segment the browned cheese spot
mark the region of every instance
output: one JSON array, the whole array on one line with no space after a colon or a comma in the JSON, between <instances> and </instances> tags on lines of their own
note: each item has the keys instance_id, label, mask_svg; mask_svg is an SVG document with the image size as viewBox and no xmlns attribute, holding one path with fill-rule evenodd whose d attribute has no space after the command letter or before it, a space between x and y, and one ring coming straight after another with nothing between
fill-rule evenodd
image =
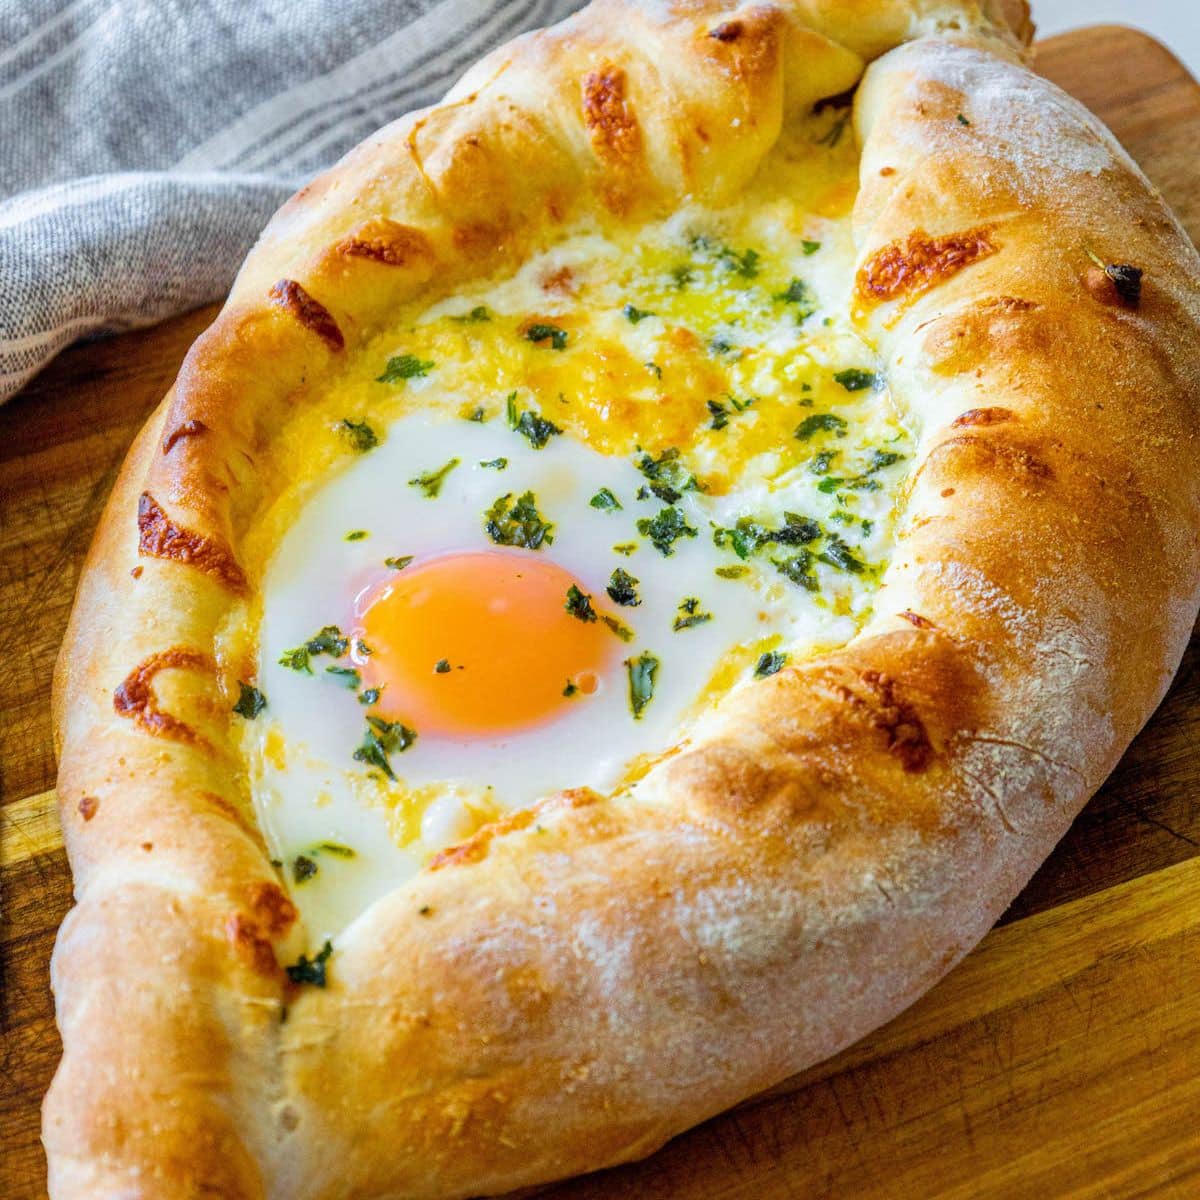
<instances>
[{"instance_id":1,"label":"browned cheese spot","mask_svg":"<svg viewBox=\"0 0 1200 1200\"><path fill-rule=\"evenodd\" d=\"M118 715L133 720L138 727L149 734L188 744L202 744L204 739L182 720L160 709L153 687L154 678L160 671L168 669L183 669L215 673L215 663L210 656L201 652L182 648L175 648L153 654L136 666L115 690L113 696L113 706Z\"/></svg>"},{"instance_id":2,"label":"browned cheese spot","mask_svg":"<svg viewBox=\"0 0 1200 1200\"><path fill-rule=\"evenodd\" d=\"M483 860L487 855L492 839L525 829L535 824L542 815L552 810L581 808L596 803L602 796L588 788L575 788L562 791L539 802L531 808L506 814L481 828L464 842L449 847L435 855L428 865L428 870L436 870L446 866L465 865Z\"/></svg>"},{"instance_id":3,"label":"browned cheese spot","mask_svg":"<svg viewBox=\"0 0 1200 1200\"><path fill-rule=\"evenodd\" d=\"M130 569L130 573L131 577L136 580L142 576L144 570L143 566L139 564Z\"/></svg>"},{"instance_id":4,"label":"browned cheese spot","mask_svg":"<svg viewBox=\"0 0 1200 1200\"><path fill-rule=\"evenodd\" d=\"M228 548L215 539L183 528L173 523L151 494L146 492L140 496L138 509L139 555L169 560L191 566L217 579L235 594L245 594L247 583L246 576Z\"/></svg>"},{"instance_id":5,"label":"browned cheese spot","mask_svg":"<svg viewBox=\"0 0 1200 1200\"><path fill-rule=\"evenodd\" d=\"M737 20L731 20L722 23L711 30L708 36L721 42L728 43L736 41L743 33L743 24Z\"/></svg>"},{"instance_id":6,"label":"browned cheese spot","mask_svg":"<svg viewBox=\"0 0 1200 1200\"><path fill-rule=\"evenodd\" d=\"M321 338L331 350L340 351L344 348L344 337L331 313L318 301L308 294L300 284L291 279L281 279L272 288L269 294L271 301L291 314L304 326Z\"/></svg>"},{"instance_id":7,"label":"browned cheese spot","mask_svg":"<svg viewBox=\"0 0 1200 1200\"><path fill-rule=\"evenodd\" d=\"M403 266L432 259L433 251L429 239L418 230L381 217L361 226L336 245L336 251L343 256L368 259L389 266Z\"/></svg>"},{"instance_id":8,"label":"browned cheese spot","mask_svg":"<svg viewBox=\"0 0 1200 1200\"><path fill-rule=\"evenodd\" d=\"M894 680L882 671L870 669L861 672L859 678L865 689L863 693L843 685L836 689L852 711L886 736L888 751L896 757L906 772L914 773L926 770L935 754L921 719L915 708L903 698Z\"/></svg>"},{"instance_id":9,"label":"browned cheese spot","mask_svg":"<svg viewBox=\"0 0 1200 1200\"><path fill-rule=\"evenodd\" d=\"M933 238L917 229L906 240L893 242L882 248L859 269L856 282L858 294L868 302L885 302L904 296L915 297L944 281L971 264L995 253L997 249L986 227L974 230Z\"/></svg>"},{"instance_id":10,"label":"browned cheese spot","mask_svg":"<svg viewBox=\"0 0 1200 1200\"><path fill-rule=\"evenodd\" d=\"M582 85L583 116L595 153L601 161L611 166L630 166L639 157L641 145L640 129L626 97L626 72L611 64L605 64L602 68L585 76Z\"/></svg>"},{"instance_id":11,"label":"browned cheese spot","mask_svg":"<svg viewBox=\"0 0 1200 1200\"><path fill-rule=\"evenodd\" d=\"M164 455L168 454L177 442L182 439L198 436L208 431L208 427L202 421L195 419L189 419L164 436L162 447L162 451Z\"/></svg>"},{"instance_id":12,"label":"browned cheese spot","mask_svg":"<svg viewBox=\"0 0 1200 1200\"><path fill-rule=\"evenodd\" d=\"M99 802L96 797L88 795L81 798L78 804L78 810L83 820L87 822L92 820L99 808Z\"/></svg>"},{"instance_id":13,"label":"browned cheese spot","mask_svg":"<svg viewBox=\"0 0 1200 1200\"><path fill-rule=\"evenodd\" d=\"M1015 421L1016 417L1012 411L1006 408L997 406L971 409L964 412L954 420L951 427L986 426Z\"/></svg>"}]
</instances>

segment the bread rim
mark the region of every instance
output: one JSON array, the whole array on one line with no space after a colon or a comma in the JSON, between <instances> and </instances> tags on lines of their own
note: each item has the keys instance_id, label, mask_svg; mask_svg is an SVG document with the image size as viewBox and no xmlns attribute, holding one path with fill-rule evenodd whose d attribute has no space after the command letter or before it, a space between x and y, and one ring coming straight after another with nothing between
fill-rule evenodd
<instances>
[{"instance_id":1,"label":"bread rim","mask_svg":"<svg viewBox=\"0 0 1200 1200\"><path fill-rule=\"evenodd\" d=\"M43 1110L52 1197L457 1197L506 1190L641 1157L681 1130L835 1052L909 1005L975 944L1036 868L1160 700L1178 664L1200 602L1196 395L1200 395L1200 260L1159 196L1098 120L1018 61L1030 29L1023 1L785 0L736 7L711 0L598 0L576 18L489 55L437 106L390 125L301 192L272 220L219 317L190 351L175 386L135 443L94 540L55 677L60 809L79 902L62 923L52 967L64 1056ZM580 211L632 222L689 194L720 203L747 180L789 115L855 85L862 186L855 209L858 322L920 430L897 543L869 624L848 646L762 681L622 796L566 791L487 827L370 909L338 938L326 989L289 985L277 952L297 918L257 834L227 725L236 670L217 653L220 622L258 586L238 556L290 393L346 354L404 298L504 267ZM1138 301L1088 256L1144 271Z\"/></svg>"}]
</instances>

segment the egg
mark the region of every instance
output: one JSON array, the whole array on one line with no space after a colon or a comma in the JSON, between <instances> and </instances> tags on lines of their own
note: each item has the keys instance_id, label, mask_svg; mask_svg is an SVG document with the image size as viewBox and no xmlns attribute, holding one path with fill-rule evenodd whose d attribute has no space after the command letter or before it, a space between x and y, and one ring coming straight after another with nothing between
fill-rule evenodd
<instances>
[{"instance_id":1,"label":"egg","mask_svg":"<svg viewBox=\"0 0 1200 1200\"><path fill-rule=\"evenodd\" d=\"M315 474L300 473L263 526L266 547L256 685L268 702L260 719L247 723L247 762L259 820L314 937L335 933L440 851L501 814L563 788L590 788L606 795L631 785L717 706L784 664L847 642L866 618L890 547L892 509L912 443L847 318L853 257L842 181L853 160L812 162L830 152L813 139L789 146L746 204L714 213L694 206L624 236L586 227L567 234L512 272L403 313L287 428L298 460L320 464ZM802 176L813 213L797 204Z\"/></svg>"}]
</instances>

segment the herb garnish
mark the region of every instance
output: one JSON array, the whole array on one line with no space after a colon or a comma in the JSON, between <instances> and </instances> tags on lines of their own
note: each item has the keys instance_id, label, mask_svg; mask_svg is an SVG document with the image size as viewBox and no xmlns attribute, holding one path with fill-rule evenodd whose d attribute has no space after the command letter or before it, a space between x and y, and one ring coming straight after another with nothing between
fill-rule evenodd
<instances>
[{"instance_id":1,"label":"herb garnish","mask_svg":"<svg viewBox=\"0 0 1200 1200\"><path fill-rule=\"evenodd\" d=\"M818 538L821 532L819 524L813 520L795 513L785 511L784 516L785 525L777 529L773 529L749 517L740 517L733 527L714 527L713 542L719 549L728 543L740 559L745 559L765 545L774 544L797 546L805 544Z\"/></svg>"},{"instance_id":2,"label":"herb garnish","mask_svg":"<svg viewBox=\"0 0 1200 1200\"><path fill-rule=\"evenodd\" d=\"M716 568L714 572L718 577L725 579L733 580L741 578L745 576L750 572L750 568L745 565L731 565Z\"/></svg>"},{"instance_id":3,"label":"herb garnish","mask_svg":"<svg viewBox=\"0 0 1200 1200\"><path fill-rule=\"evenodd\" d=\"M851 116L851 109L847 110L838 116L826 133L816 140L816 144L825 145L831 149L837 146L846 128Z\"/></svg>"},{"instance_id":4,"label":"herb garnish","mask_svg":"<svg viewBox=\"0 0 1200 1200\"><path fill-rule=\"evenodd\" d=\"M330 625L322 628L316 635L301 646L284 652L278 661L280 665L312 675L309 657L325 654L338 658L344 656L350 643L337 626Z\"/></svg>"},{"instance_id":5,"label":"herb garnish","mask_svg":"<svg viewBox=\"0 0 1200 1200\"><path fill-rule=\"evenodd\" d=\"M816 311L817 305L805 282L799 278L793 277L788 286L784 291L775 295L774 300L796 306L795 315L796 324L801 325Z\"/></svg>"},{"instance_id":6,"label":"herb garnish","mask_svg":"<svg viewBox=\"0 0 1200 1200\"><path fill-rule=\"evenodd\" d=\"M360 541L366 539L369 535L369 531L360 529L349 531L345 536L345 541L350 542Z\"/></svg>"},{"instance_id":7,"label":"herb garnish","mask_svg":"<svg viewBox=\"0 0 1200 1200\"><path fill-rule=\"evenodd\" d=\"M323 988L327 985L327 963L333 951L332 943L327 939L318 953L311 961L302 953L297 962L285 968L291 982L297 984L309 984Z\"/></svg>"},{"instance_id":8,"label":"herb garnish","mask_svg":"<svg viewBox=\"0 0 1200 1200\"><path fill-rule=\"evenodd\" d=\"M391 781L397 779L388 760L391 754L400 753L409 748L417 738L416 732L399 722L391 722L368 714L366 721L368 726L361 745L353 753L353 759L381 769Z\"/></svg>"},{"instance_id":9,"label":"herb garnish","mask_svg":"<svg viewBox=\"0 0 1200 1200\"><path fill-rule=\"evenodd\" d=\"M819 591L819 581L811 572L813 557L809 551L802 549L795 554L785 559L772 561L781 574L792 582L810 591Z\"/></svg>"},{"instance_id":10,"label":"herb garnish","mask_svg":"<svg viewBox=\"0 0 1200 1200\"><path fill-rule=\"evenodd\" d=\"M573 584L568 589L564 609L572 616L586 623L591 623L597 621L597 615L592 605L592 597L582 592L577 585Z\"/></svg>"},{"instance_id":11,"label":"herb garnish","mask_svg":"<svg viewBox=\"0 0 1200 1200\"><path fill-rule=\"evenodd\" d=\"M349 847L342 844L329 841L325 841L318 844L316 849L342 858L351 859L357 857L356 851Z\"/></svg>"},{"instance_id":12,"label":"herb garnish","mask_svg":"<svg viewBox=\"0 0 1200 1200\"><path fill-rule=\"evenodd\" d=\"M302 883L315 876L318 872L317 863L305 855L298 855L293 861L293 880L298 884Z\"/></svg>"},{"instance_id":13,"label":"herb garnish","mask_svg":"<svg viewBox=\"0 0 1200 1200\"><path fill-rule=\"evenodd\" d=\"M478 465L482 468L501 470L505 469L508 463L508 459L504 457L498 457L492 460L480 461Z\"/></svg>"},{"instance_id":14,"label":"herb garnish","mask_svg":"<svg viewBox=\"0 0 1200 1200\"><path fill-rule=\"evenodd\" d=\"M434 672L440 674L450 673L451 667L448 659L442 658L434 665Z\"/></svg>"},{"instance_id":15,"label":"herb garnish","mask_svg":"<svg viewBox=\"0 0 1200 1200\"><path fill-rule=\"evenodd\" d=\"M662 368L657 364L651 361L643 363L643 367L646 369L658 379L662 379Z\"/></svg>"},{"instance_id":16,"label":"herb garnish","mask_svg":"<svg viewBox=\"0 0 1200 1200\"><path fill-rule=\"evenodd\" d=\"M537 509L535 497L531 491L525 491L515 503L511 503L513 493L507 493L497 499L486 514L485 531L495 544L534 549L553 543L553 524L544 520Z\"/></svg>"},{"instance_id":17,"label":"herb garnish","mask_svg":"<svg viewBox=\"0 0 1200 1200\"><path fill-rule=\"evenodd\" d=\"M355 422L348 419L342 420L337 427L344 437L348 440L355 451L362 453L369 451L378 445L378 438L371 426L366 422Z\"/></svg>"},{"instance_id":18,"label":"herb garnish","mask_svg":"<svg viewBox=\"0 0 1200 1200\"><path fill-rule=\"evenodd\" d=\"M834 373L833 379L846 390L852 392L874 387L878 378L874 372L859 368L849 368Z\"/></svg>"},{"instance_id":19,"label":"herb garnish","mask_svg":"<svg viewBox=\"0 0 1200 1200\"><path fill-rule=\"evenodd\" d=\"M637 543L623 543L617 544L612 547L613 552L620 554L627 557L633 554L637 549Z\"/></svg>"},{"instance_id":20,"label":"herb garnish","mask_svg":"<svg viewBox=\"0 0 1200 1200\"><path fill-rule=\"evenodd\" d=\"M448 474L459 465L460 461L457 457L451 459L441 468L409 480L407 485L419 488L422 492L425 498L433 499L438 497L442 486Z\"/></svg>"},{"instance_id":21,"label":"herb garnish","mask_svg":"<svg viewBox=\"0 0 1200 1200\"><path fill-rule=\"evenodd\" d=\"M638 606L642 603L636 589L640 581L622 568L618 567L611 573L610 580L606 588L606 592L613 602L621 606L632 607Z\"/></svg>"},{"instance_id":22,"label":"herb garnish","mask_svg":"<svg viewBox=\"0 0 1200 1200\"><path fill-rule=\"evenodd\" d=\"M673 544L681 537L697 537L697 531L688 525L681 510L673 506L663 507L654 518L643 518L638 520L637 527L639 533L649 538L654 546L665 556L670 556L674 553Z\"/></svg>"},{"instance_id":23,"label":"herb garnish","mask_svg":"<svg viewBox=\"0 0 1200 1200\"><path fill-rule=\"evenodd\" d=\"M640 719L644 710L653 697L657 672L660 664L659 659L644 650L638 658L626 660L629 678L629 691L631 708L635 719Z\"/></svg>"},{"instance_id":24,"label":"herb garnish","mask_svg":"<svg viewBox=\"0 0 1200 1200\"><path fill-rule=\"evenodd\" d=\"M531 324L524 332L525 339L537 345L548 341L553 350L561 351L566 348L568 337L567 332L558 326L551 323L542 322Z\"/></svg>"},{"instance_id":25,"label":"herb garnish","mask_svg":"<svg viewBox=\"0 0 1200 1200\"><path fill-rule=\"evenodd\" d=\"M805 256L810 256L816 252L821 248L822 243L818 241L803 239L801 244L803 252Z\"/></svg>"},{"instance_id":26,"label":"herb garnish","mask_svg":"<svg viewBox=\"0 0 1200 1200\"><path fill-rule=\"evenodd\" d=\"M589 504L592 508L603 511L621 510L622 506L611 490L606 487L602 487L591 497Z\"/></svg>"},{"instance_id":27,"label":"herb garnish","mask_svg":"<svg viewBox=\"0 0 1200 1200\"><path fill-rule=\"evenodd\" d=\"M384 561L385 566L395 570L402 570L412 563L415 557L414 555L386 557Z\"/></svg>"},{"instance_id":28,"label":"herb garnish","mask_svg":"<svg viewBox=\"0 0 1200 1200\"><path fill-rule=\"evenodd\" d=\"M601 614L601 622L616 636L625 643L631 642L634 638L634 634L632 630L614 617L606 614Z\"/></svg>"},{"instance_id":29,"label":"herb garnish","mask_svg":"<svg viewBox=\"0 0 1200 1200\"><path fill-rule=\"evenodd\" d=\"M718 431L725 428L729 421L729 411L724 403L710 399L706 403L707 408L712 417L710 428ZM744 401L740 401L730 393L726 393L723 398L732 408L737 413L741 413L751 406L755 402L753 397Z\"/></svg>"},{"instance_id":30,"label":"herb garnish","mask_svg":"<svg viewBox=\"0 0 1200 1200\"><path fill-rule=\"evenodd\" d=\"M865 474L873 474L902 460L903 456L896 452L874 449L871 460L866 469Z\"/></svg>"},{"instance_id":31,"label":"herb garnish","mask_svg":"<svg viewBox=\"0 0 1200 1200\"><path fill-rule=\"evenodd\" d=\"M254 719L261 713L266 706L266 699L264 695L258 688L239 680L239 698L231 710L245 719Z\"/></svg>"},{"instance_id":32,"label":"herb garnish","mask_svg":"<svg viewBox=\"0 0 1200 1200\"><path fill-rule=\"evenodd\" d=\"M704 612L699 610L700 600L696 597L687 597L679 604L677 615L674 620L672 628L677 632L710 621L713 615L709 612Z\"/></svg>"},{"instance_id":33,"label":"herb garnish","mask_svg":"<svg viewBox=\"0 0 1200 1200\"><path fill-rule=\"evenodd\" d=\"M623 315L633 324L637 324L646 318L656 316L653 312L639 309L631 303L626 303L621 310Z\"/></svg>"},{"instance_id":34,"label":"herb garnish","mask_svg":"<svg viewBox=\"0 0 1200 1200\"><path fill-rule=\"evenodd\" d=\"M746 279L753 279L758 275L760 256L758 252L752 249L738 251L714 240L706 235L700 234L691 238L690 243L692 249L710 254L722 268Z\"/></svg>"},{"instance_id":35,"label":"herb garnish","mask_svg":"<svg viewBox=\"0 0 1200 1200\"><path fill-rule=\"evenodd\" d=\"M853 555L851 548L839 537L835 534L828 534L825 546L819 557L821 561L838 568L855 574L862 573L865 569L865 565Z\"/></svg>"},{"instance_id":36,"label":"herb garnish","mask_svg":"<svg viewBox=\"0 0 1200 1200\"><path fill-rule=\"evenodd\" d=\"M562 430L535 410L528 410L518 413L516 405L516 391L509 393L506 399L506 410L507 420L510 428L526 437L534 449L542 449L553 435L561 434Z\"/></svg>"},{"instance_id":37,"label":"herb garnish","mask_svg":"<svg viewBox=\"0 0 1200 1200\"><path fill-rule=\"evenodd\" d=\"M326 673L337 677L344 687L351 690L357 690L361 684L361 677L358 669L335 666L327 666Z\"/></svg>"},{"instance_id":38,"label":"herb garnish","mask_svg":"<svg viewBox=\"0 0 1200 1200\"><path fill-rule=\"evenodd\" d=\"M754 676L758 678L764 678L779 672L787 662L789 657L787 653L773 650L762 654L759 658L754 670Z\"/></svg>"},{"instance_id":39,"label":"herb garnish","mask_svg":"<svg viewBox=\"0 0 1200 1200\"><path fill-rule=\"evenodd\" d=\"M359 703L365 706L369 706L377 703L383 689L382 686L367 689L360 693L358 697Z\"/></svg>"},{"instance_id":40,"label":"herb garnish","mask_svg":"<svg viewBox=\"0 0 1200 1200\"><path fill-rule=\"evenodd\" d=\"M568 679L562 693L563 697L572 698L581 690L572 681Z\"/></svg>"},{"instance_id":41,"label":"herb garnish","mask_svg":"<svg viewBox=\"0 0 1200 1200\"><path fill-rule=\"evenodd\" d=\"M846 436L847 422L841 417L831 413L820 413L808 416L799 424L794 432L794 436L800 440L810 440L818 431L835 432L839 438Z\"/></svg>"},{"instance_id":42,"label":"herb garnish","mask_svg":"<svg viewBox=\"0 0 1200 1200\"><path fill-rule=\"evenodd\" d=\"M969 120L963 113L960 112L956 114L956 119L959 124L965 126L970 126L971 122Z\"/></svg>"},{"instance_id":43,"label":"herb garnish","mask_svg":"<svg viewBox=\"0 0 1200 1200\"><path fill-rule=\"evenodd\" d=\"M453 315L449 318L453 322L461 324L470 324L474 323L487 322L491 320L491 315L490 310L485 306L481 305L475 307L465 314Z\"/></svg>"},{"instance_id":44,"label":"herb garnish","mask_svg":"<svg viewBox=\"0 0 1200 1200\"><path fill-rule=\"evenodd\" d=\"M819 475L827 475L829 471L832 461L841 452L834 450L826 449L817 453L809 463L809 469L811 473Z\"/></svg>"},{"instance_id":45,"label":"herb garnish","mask_svg":"<svg viewBox=\"0 0 1200 1200\"><path fill-rule=\"evenodd\" d=\"M643 499L652 494L667 504L676 504L683 492L704 490L695 478L680 462L680 453L677 448L669 447L657 459L644 452L635 464L638 469L650 483L639 491L638 498Z\"/></svg>"},{"instance_id":46,"label":"herb garnish","mask_svg":"<svg viewBox=\"0 0 1200 1200\"><path fill-rule=\"evenodd\" d=\"M425 376L435 366L434 362L420 359L416 356L411 354L401 354L389 358L385 370L375 381L386 383L395 383Z\"/></svg>"}]
</instances>

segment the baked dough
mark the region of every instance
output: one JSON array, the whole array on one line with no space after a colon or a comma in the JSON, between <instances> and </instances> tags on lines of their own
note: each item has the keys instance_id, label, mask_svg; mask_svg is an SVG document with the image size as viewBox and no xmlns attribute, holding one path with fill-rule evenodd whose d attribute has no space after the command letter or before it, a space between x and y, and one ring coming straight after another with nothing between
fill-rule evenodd
<instances>
[{"instance_id":1,"label":"baked dough","mask_svg":"<svg viewBox=\"0 0 1200 1200\"><path fill-rule=\"evenodd\" d=\"M519 1187L640 1157L679 1131L833 1053L905 1008L976 943L1043 859L1164 694L1196 617L1200 571L1196 398L1200 390L1200 260L1156 193L1098 120L1020 64L1030 27L1021 0L785 0L738 7L704 0L598 0L572 20L489 55L436 107L387 127L285 205L248 260L222 314L191 350L175 386L135 443L98 530L55 679L61 813L79 901L61 928L52 971L65 1052L43 1114L52 1197L461 1197ZM857 84L854 123L862 147L856 318L920 433L896 548L868 626L848 646L767 678L617 798L567 792L513 815L487 827L372 908L338 938L324 988L292 984L280 965L296 915L254 825L228 713L248 668L225 651L230 614L253 614L261 565L242 556L247 530L288 473L272 450L302 381L311 385L409 298L514 265L574 214L631 224L694 195L717 203L738 193L790 117Z\"/></svg>"}]
</instances>

